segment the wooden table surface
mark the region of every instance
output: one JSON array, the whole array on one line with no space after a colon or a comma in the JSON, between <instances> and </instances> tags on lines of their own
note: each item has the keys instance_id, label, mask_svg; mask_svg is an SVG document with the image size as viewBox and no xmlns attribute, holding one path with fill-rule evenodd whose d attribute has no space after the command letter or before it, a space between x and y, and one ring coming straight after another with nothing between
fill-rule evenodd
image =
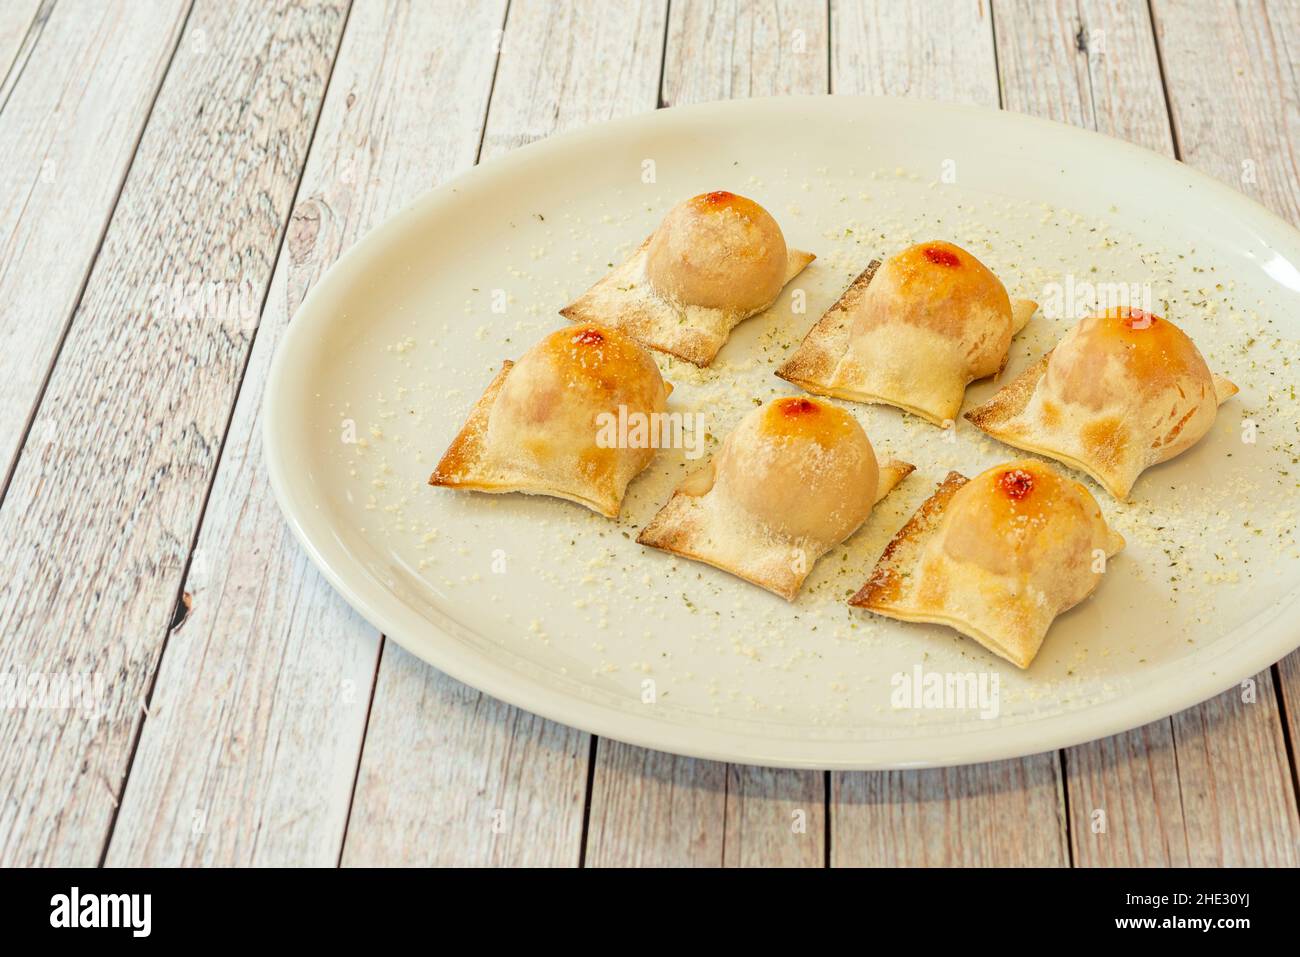
<instances>
[{"instance_id":1,"label":"wooden table surface","mask_svg":"<svg viewBox=\"0 0 1300 957\"><path fill-rule=\"evenodd\" d=\"M0 676L102 675L100 711L31 706L0 710L0 864L39 864L1034 865L1300 865L1295 752L1300 710L1300 653L1206 704L1117 737L1019 760L934 771L831 773L760 769L681 758L598 739L506 706L436 672L378 634L330 589L292 538L273 500L261 455L260 409L271 357L293 311L340 253L415 197L468 167L541 137L608 118L703 100L789 93L880 93L979 103L1095 128L1206 170L1300 226L1300 3L1295 0L850 0L567 2L536 0L303 0L1 0L0 10L0 440Z\"/></svg>"}]
</instances>

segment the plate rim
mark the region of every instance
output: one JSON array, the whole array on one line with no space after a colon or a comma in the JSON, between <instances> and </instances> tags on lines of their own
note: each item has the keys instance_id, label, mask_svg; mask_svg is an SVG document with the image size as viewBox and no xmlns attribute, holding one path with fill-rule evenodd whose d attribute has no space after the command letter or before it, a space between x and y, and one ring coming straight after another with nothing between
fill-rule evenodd
<instances>
[{"instance_id":1,"label":"plate rim","mask_svg":"<svg viewBox=\"0 0 1300 957\"><path fill-rule=\"evenodd\" d=\"M370 624L430 666L494 698L564 725L624 743L696 758L771 767L829 770L879 770L954 766L1017 758L1058 750L1130 730L1186 710L1260 673L1300 645L1300 627L1289 626L1286 611L1300 607L1299 586L1229 633L1250 632L1244 644L1197 661L1217 661L1230 651L1238 656L1234 668L1214 669L1180 685L1180 695L1125 695L1082 710L977 730L861 740L773 738L716 728L698 728L616 708L545 686L535 678L462 645L449 629L416 612L373 576L353 554L318 527L311 500L293 480L279 436L290 417L286 368L303 340L323 322L332 287L342 287L367 253L413 221L426 218L458 191L503 175L545 154L645 126L672 125L723 112L760 114L786 104L838 101L866 112L880 104L914 110L982 116L995 123L1051 130L1067 137L1090 138L1157 164L1236 210L1253 229L1285 235L1300 254L1300 232L1266 207L1212 177L1173 158L1099 132L1035 116L981 106L893 96L820 94L725 100L656 110L589 125L540 139L451 176L360 237L312 284L276 344L260 411L263 455L275 499L296 540L335 590ZM903 755L909 751L924 752L918 759ZM1076 729L1087 713L1086 730ZM1174 669L1178 661L1157 667Z\"/></svg>"}]
</instances>

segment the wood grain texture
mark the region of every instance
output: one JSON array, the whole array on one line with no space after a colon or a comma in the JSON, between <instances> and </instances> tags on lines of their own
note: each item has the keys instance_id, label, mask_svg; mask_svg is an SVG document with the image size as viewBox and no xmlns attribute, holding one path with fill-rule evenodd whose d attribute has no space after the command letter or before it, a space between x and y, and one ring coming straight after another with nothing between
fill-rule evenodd
<instances>
[{"instance_id":1,"label":"wood grain texture","mask_svg":"<svg viewBox=\"0 0 1300 957\"><path fill-rule=\"evenodd\" d=\"M825 805L823 774L727 764L681 757L600 739L593 783L586 863L592 867L676 866L743 867L797 866L820 867L824 863Z\"/></svg>"},{"instance_id":2,"label":"wood grain texture","mask_svg":"<svg viewBox=\"0 0 1300 957\"><path fill-rule=\"evenodd\" d=\"M660 70L667 0L622 0L615 4L594 0L512 0L501 46L501 56L481 155L484 161L522 145L559 132L654 108L656 103L653 91ZM647 82L651 82L651 96L646 96Z\"/></svg>"},{"instance_id":3,"label":"wood grain texture","mask_svg":"<svg viewBox=\"0 0 1300 957\"><path fill-rule=\"evenodd\" d=\"M1090 867L1187 866L1190 862L1187 824L1180 779L1180 770L1170 719L1163 719L1142 728L1068 749L1064 757L1074 866Z\"/></svg>"},{"instance_id":4,"label":"wood grain texture","mask_svg":"<svg viewBox=\"0 0 1300 957\"><path fill-rule=\"evenodd\" d=\"M1176 714L1172 719L1178 756L1180 788L1188 835L1189 863L1193 866L1300 866L1300 823L1271 673L1265 672L1254 678L1255 700L1247 704L1241 688L1231 690L1199 706Z\"/></svg>"},{"instance_id":5,"label":"wood grain texture","mask_svg":"<svg viewBox=\"0 0 1300 957\"><path fill-rule=\"evenodd\" d=\"M10 89L17 78L15 67L24 51L29 53L45 24L52 9L53 0L9 0L0 6L0 113Z\"/></svg>"},{"instance_id":6,"label":"wood grain texture","mask_svg":"<svg viewBox=\"0 0 1300 957\"><path fill-rule=\"evenodd\" d=\"M419 663L391 642L384 649L343 858L346 865L398 861L411 864L578 865L591 743L587 734L542 720L488 698ZM537 138L612 117L655 108L666 12L664 3L516 3L510 4L483 142L484 160Z\"/></svg>"},{"instance_id":7,"label":"wood grain texture","mask_svg":"<svg viewBox=\"0 0 1300 957\"><path fill-rule=\"evenodd\" d=\"M999 106L993 28L985 0L936 0L924 3L899 3L894 0L831 0L831 92L904 96L915 95L931 99Z\"/></svg>"},{"instance_id":8,"label":"wood grain texture","mask_svg":"<svg viewBox=\"0 0 1300 957\"><path fill-rule=\"evenodd\" d=\"M819 772L753 768L684 758L601 739L593 775L587 862L593 866L655 865L662 866L821 866L824 859L824 775ZM671 105L753 95L824 93L827 89L826 57L827 15L824 3L673 3L666 45L662 88L664 101Z\"/></svg>"},{"instance_id":9,"label":"wood grain texture","mask_svg":"<svg viewBox=\"0 0 1300 957\"><path fill-rule=\"evenodd\" d=\"M576 866L580 859L589 736L505 704L441 675L390 641L385 648L356 796L343 857L343 865L464 866Z\"/></svg>"},{"instance_id":10,"label":"wood grain texture","mask_svg":"<svg viewBox=\"0 0 1300 957\"><path fill-rule=\"evenodd\" d=\"M829 79L827 10L824 0L770 0L766 2L742 2L738 0L701 0L671 5L663 74L662 105L671 106L733 98L827 92Z\"/></svg>"},{"instance_id":11,"label":"wood grain texture","mask_svg":"<svg viewBox=\"0 0 1300 957\"><path fill-rule=\"evenodd\" d=\"M833 774L831 800L831 862L833 866L1068 866L1069 860L1065 831L1064 792L1057 752L1010 761L936 770Z\"/></svg>"},{"instance_id":12,"label":"wood grain texture","mask_svg":"<svg viewBox=\"0 0 1300 957\"><path fill-rule=\"evenodd\" d=\"M837 773L831 775L831 866L876 865L1062 865L1069 862L1059 757L1054 753L1019 760L936 771ZM836 92L910 95L998 106L999 91L991 15L984 3L944 0L940 3L836 2L832 4L832 87Z\"/></svg>"},{"instance_id":13,"label":"wood grain texture","mask_svg":"<svg viewBox=\"0 0 1300 957\"><path fill-rule=\"evenodd\" d=\"M726 836L727 764L700 760L634 747L602 738L598 743L589 816L586 864L591 867L624 866L647 867L694 866L717 867L723 863Z\"/></svg>"},{"instance_id":14,"label":"wood grain texture","mask_svg":"<svg viewBox=\"0 0 1300 957\"><path fill-rule=\"evenodd\" d=\"M6 347L0 354L0 475L8 475L108 222L153 100L178 39L189 0L165 0L159 4L91 5L73 3L40 10L43 21L29 22L12 53L17 57L0 92L0 233L0 337Z\"/></svg>"},{"instance_id":15,"label":"wood grain texture","mask_svg":"<svg viewBox=\"0 0 1300 957\"><path fill-rule=\"evenodd\" d=\"M825 862L826 800L824 773L728 764L727 769L727 791L723 864L729 867L823 867Z\"/></svg>"},{"instance_id":16,"label":"wood grain texture","mask_svg":"<svg viewBox=\"0 0 1300 957\"><path fill-rule=\"evenodd\" d=\"M290 318L309 290L344 250L427 188L474 164L495 65L495 38L506 4L459 3L423 4L365 2L351 12L303 176L288 236L281 252L186 584L194 610L168 643L108 858L110 864L334 865L339 859L378 661L380 638L322 579L291 535L274 501L262 455L260 417L271 358ZM426 122L432 104L438 104L440 123ZM364 824L389 827L383 814Z\"/></svg>"},{"instance_id":17,"label":"wood grain texture","mask_svg":"<svg viewBox=\"0 0 1300 957\"><path fill-rule=\"evenodd\" d=\"M1209 0L1195 4L1155 0L1151 4L1180 158L1264 204L1294 225L1300 225L1300 74L1300 5L1294 2Z\"/></svg>"},{"instance_id":18,"label":"wood grain texture","mask_svg":"<svg viewBox=\"0 0 1300 957\"><path fill-rule=\"evenodd\" d=\"M233 4L204 1L197 6L155 107L32 429L35 438L23 448L0 517L0 673L100 673L106 684L100 714L27 707L0 724L0 860L7 864L95 864L99 859L127 769L146 694L168 629L247 353L262 291L266 288L344 19L342 3L316 2L272 8L255 2ZM236 305L207 302L185 285L214 283L235 293ZM247 285L255 300L245 309L236 292Z\"/></svg>"},{"instance_id":19,"label":"wood grain texture","mask_svg":"<svg viewBox=\"0 0 1300 957\"><path fill-rule=\"evenodd\" d=\"M1103 132L1159 152L1172 154L1172 140L1161 82L1159 61L1145 0L993 0L993 10L1003 104L1005 108Z\"/></svg>"},{"instance_id":20,"label":"wood grain texture","mask_svg":"<svg viewBox=\"0 0 1300 957\"><path fill-rule=\"evenodd\" d=\"M1300 745L1300 652L1294 652L1275 665L1279 695L1285 711L1284 718L1292 778L1291 783L1296 793L1300 795L1300 761L1296 752Z\"/></svg>"}]
</instances>

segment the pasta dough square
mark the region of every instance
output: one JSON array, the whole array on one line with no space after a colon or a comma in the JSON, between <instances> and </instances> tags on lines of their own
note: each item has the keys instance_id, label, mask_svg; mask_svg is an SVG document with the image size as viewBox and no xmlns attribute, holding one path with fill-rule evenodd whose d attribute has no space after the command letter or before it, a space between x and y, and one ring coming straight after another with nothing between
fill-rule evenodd
<instances>
[{"instance_id":1,"label":"pasta dough square","mask_svg":"<svg viewBox=\"0 0 1300 957\"><path fill-rule=\"evenodd\" d=\"M852 534L865 521L874 505L914 470L911 464L894 461L879 466L866 434L850 415L832 404L790 396L748 413L707 466L688 477L637 538L638 542L712 565L792 601L818 559Z\"/></svg>"},{"instance_id":2,"label":"pasta dough square","mask_svg":"<svg viewBox=\"0 0 1300 957\"><path fill-rule=\"evenodd\" d=\"M861 402L893 405L943 427L950 427L960 410L966 387L971 381L1001 372L1007 361L1011 339L1029 320L1038 306L1031 300L1011 300L1000 282L977 259L955 245L935 241L914 246L883 262L874 259L808 333L799 347L776 374L810 392Z\"/></svg>"},{"instance_id":3,"label":"pasta dough square","mask_svg":"<svg viewBox=\"0 0 1300 957\"><path fill-rule=\"evenodd\" d=\"M965 417L978 428L1008 445L1050 457L1090 475L1118 500L1127 500L1137 479L1146 468L1176 456L1200 440L1214 423L1218 406L1237 392L1235 384L1211 372L1193 342L1170 321L1138 310L1119 309L1080 321L1054 348L983 405L969 411Z\"/></svg>"},{"instance_id":4,"label":"pasta dough square","mask_svg":"<svg viewBox=\"0 0 1300 957\"><path fill-rule=\"evenodd\" d=\"M816 258L812 253L787 248L782 233L772 217L755 202L723 191L697 196L672 209L658 229L627 258L560 313L577 322L595 322L621 331L648 346L701 366L711 363L738 323L771 307L784 287Z\"/></svg>"},{"instance_id":5,"label":"pasta dough square","mask_svg":"<svg viewBox=\"0 0 1300 957\"><path fill-rule=\"evenodd\" d=\"M653 359L632 340L610 330L591 325L559 330L535 346L516 364L507 360L482 395L429 479L430 485L494 493L518 492L554 496L580 504L610 518L618 516L628 483L647 466L654 453L652 448L623 448L601 443L601 415L619 415L621 406L628 414L646 416L663 411L671 386L663 381Z\"/></svg>"},{"instance_id":6,"label":"pasta dough square","mask_svg":"<svg viewBox=\"0 0 1300 957\"><path fill-rule=\"evenodd\" d=\"M1082 485L1065 478L1038 460L1021 460L994 467L971 481L954 470L888 544L868 580L848 604L897 620L950 626L1023 670L1033 662L1055 617L1092 593L1108 566L1108 559L1124 547L1124 539L1108 527L1094 499Z\"/></svg>"}]
</instances>

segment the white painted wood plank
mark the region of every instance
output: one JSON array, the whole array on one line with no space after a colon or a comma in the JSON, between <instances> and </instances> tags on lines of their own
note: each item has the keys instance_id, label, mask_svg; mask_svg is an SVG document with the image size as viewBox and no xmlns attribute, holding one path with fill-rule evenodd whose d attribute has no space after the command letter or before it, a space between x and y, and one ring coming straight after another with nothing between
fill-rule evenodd
<instances>
[{"instance_id":1,"label":"white painted wood plank","mask_svg":"<svg viewBox=\"0 0 1300 957\"><path fill-rule=\"evenodd\" d=\"M1300 794L1300 769L1296 766L1300 758L1297 754L1297 748L1300 748L1300 652L1294 652L1276 664L1279 693L1285 708L1285 721L1288 745L1287 751L1290 762L1292 787Z\"/></svg>"},{"instance_id":2,"label":"white painted wood plank","mask_svg":"<svg viewBox=\"0 0 1300 957\"><path fill-rule=\"evenodd\" d=\"M723 863L726 867L821 867L825 865L826 803L825 772L796 771L729 764L727 768L727 785Z\"/></svg>"},{"instance_id":3,"label":"white painted wood plank","mask_svg":"<svg viewBox=\"0 0 1300 957\"><path fill-rule=\"evenodd\" d=\"M1294 225L1300 225L1300 160L1295 145L1300 142L1300 4L1293 2L1209 0L1196 4L1153 0L1151 7L1162 57L1170 108L1181 159L1259 201Z\"/></svg>"},{"instance_id":4,"label":"white painted wood plank","mask_svg":"<svg viewBox=\"0 0 1300 957\"><path fill-rule=\"evenodd\" d=\"M390 642L385 646L343 859L344 863L575 865L579 863L590 736L502 705L416 662ZM666 16L663 2L610 4L517 2L510 5L484 139L484 159L552 133L613 117L655 108Z\"/></svg>"},{"instance_id":5,"label":"white painted wood plank","mask_svg":"<svg viewBox=\"0 0 1300 957\"><path fill-rule=\"evenodd\" d=\"M831 0L831 92L922 97L939 100L974 103L995 107L999 104L992 25L985 0L935 0L923 3L899 3L894 0Z\"/></svg>"},{"instance_id":6,"label":"white painted wood plank","mask_svg":"<svg viewBox=\"0 0 1300 957\"><path fill-rule=\"evenodd\" d=\"M662 90L663 105L670 106L723 99L828 92L828 20L825 0L696 0L671 5Z\"/></svg>"},{"instance_id":7,"label":"white painted wood plank","mask_svg":"<svg viewBox=\"0 0 1300 957\"><path fill-rule=\"evenodd\" d=\"M587 862L594 866L634 865L821 866L824 860L824 774L814 771L770 770L688 759L601 739L593 779ZM672 3L663 72L663 100L669 105L745 96L827 92L827 19L826 4L803 2Z\"/></svg>"},{"instance_id":8,"label":"white painted wood plank","mask_svg":"<svg viewBox=\"0 0 1300 957\"><path fill-rule=\"evenodd\" d=\"M1186 818L1180 782L1180 770L1190 775L1190 769L1180 769L1170 719L1163 719L1138 729L1069 749L1064 754L1073 864L1082 867L1178 867L1190 864Z\"/></svg>"},{"instance_id":9,"label":"white painted wood plank","mask_svg":"<svg viewBox=\"0 0 1300 957\"><path fill-rule=\"evenodd\" d=\"M595 867L662 866L756 867L824 866L825 802L824 773L752 767L688 758L601 739L593 779L586 864Z\"/></svg>"},{"instance_id":10,"label":"white painted wood plank","mask_svg":"<svg viewBox=\"0 0 1300 957\"><path fill-rule=\"evenodd\" d=\"M439 5L363 2L353 7L305 168L289 234L281 253L186 584L194 602L191 615L169 641L109 852L110 864L333 865L339 860L379 654L380 636L329 587L294 540L272 497L263 457L260 416L270 360L291 316L313 284L347 247L429 187L474 164L496 61L495 40L506 5L466 2ZM388 836L386 812L367 823ZM411 782L398 782L385 798L390 804ZM428 122L429 103L439 103L439 122ZM385 686L376 700L397 707ZM436 718L421 733L440 727Z\"/></svg>"},{"instance_id":11,"label":"white painted wood plank","mask_svg":"<svg viewBox=\"0 0 1300 957\"><path fill-rule=\"evenodd\" d=\"M1230 690L1198 707L1174 715L1173 723L1179 763L1180 786L1188 834L1189 862L1192 866L1249 866L1300 867L1300 824L1271 673L1265 672L1254 678L1254 700L1248 702L1242 688Z\"/></svg>"},{"instance_id":12,"label":"white painted wood plank","mask_svg":"<svg viewBox=\"0 0 1300 957\"><path fill-rule=\"evenodd\" d=\"M577 866L580 856L590 736L510 706L441 675L390 641L385 648L343 860L347 866Z\"/></svg>"},{"instance_id":13,"label":"white painted wood plank","mask_svg":"<svg viewBox=\"0 0 1300 957\"><path fill-rule=\"evenodd\" d=\"M657 83L662 58L666 0L622 0L613 4L600 0L512 0L501 48L501 56L483 147L484 161L546 136L656 107L654 94L647 98L646 86L652 73Z\"/></svg>"},{"instance_id":14,"label":"white painted wood plank","mask_svg":"<svg viewBox=\"0 0 1300 957\"><path fill-rule=\"evenodd\" d=\"M825 805L824 774L734 765L676 756L601 739L593 783L587 857L587 866L711 866L744 867L799 866L820 867L824 864Z\"/></svg>"},{"instance_id":15,"label":"white painted wood plank","mask_svg":"<svg viewBox=\"0 0 1300 957\"><path fill-rule=\"evenodd\" d=\"M165 81L34 424L0 514L0 672L22 675L56 672L101 673L106 681L100 714L30 707L14 712L0 726L0 861L6 864L93 864L99 861L140 721L142 703L161 651L248 350L261 293L267 285L345 16L341 2L313 2L272 8L258 2L230 3L203 0L193 12L173 66ZM183 283L222 283L234 304L188 294ZM246 308L238 292L247 285L253 300ZM154 294L175 280L182 292Z\"/></svg>"},{"instance_id":16,"label":"white painted wood plank","mask_svg":"<svg viewBox=\"0 0 1300 957\"><path fill-rule=\"evenodd\" d=\"M936 771L831 774L831 866L872 863L894 865L1019 864L1060 865L1068 862L1059 756L1053 753L1019 760ZM878 0L843 2L832 3L832 87L836 92L906 95L998 106L999 90L990 10L980 0L952 0L923 4L899 4Z\"/></svg>"},{"instance_id":17,"label":"white painted wood plank","mask_svg":"<svg viewBox=\"0 0 1300 957\"><path fill-rule=\"evenodd\" d=\"M1154 37L1145 0L993 0L993 11L1004 108L1104 132L1159 152L1172 153L1172 141Z\"/></svg>"},{"instance_id":18,"label":"white painted wood plank","mask_svg":"<svg viewBox=\"0 0 1300 957\"><path fill-rule=\"evenodd\" d=\"M688 866L719 866L725 861L727 764L671 755L601 738L593 777L586 863L592 867L620 866L651 867Z\"/></svg>"},{"instance_id":19,"label":"white painted wood plank","mask_svg":"<svg viewBox=\"0 0 1300 957\"><path fill-rule=\"evenodd\" d=\"M1295 866L1300 854L1288 763L1271 675L1267 671L1253 678L1254 702L1243 702L1243 689L1235 689L1166 720L1066 752L1074 860L1080 866Z\"/></svg>"},{"instance_id":20,"label":"white painted wood plank","mask_svg":"<svg viewBox=\"0 0 1300 957\"><path fill-rule=\"evenodd\" d=\"M1158 53L1146 0L1078 0L1078 28L1073 36L1076 52L1081 44L1085 49L1075 55L1080 68L1075 75L1085 81L1091 105L1091 127L1100 132L1120 138L1158 152L1171 153L1172 137L1162 85ZM1066 36L1055 43L1068 45L1071 38ZM999 39L999 59L1002 50Z\"/></svg>"},{"instance_id":21,"label":"white painted wood plank","mask_svg":"<svg viewBox=\"0 0 1300 957\"><path fill-rule=\"evenodd\" d=\"M831 866L1067 866L1069 862L1065 829L1064 794L1057 751L1024 759L935 770L832 774L831 815Z\"/></svg>"},{"instance_id":22,"label":"white painted wood plank","mask_svg":"<svg viewBox=\"0 0 1300 957\"><path fill-rule=\"evenodd\" d=\"M46 9L41 11L43 0L9 0L0 6L0 105L5 101L7 89L11 88L9 76L25 43L38 35L52 8L46 3Z\"/></svg>"},{"instance_id":23,"label":"white painted wood plank","mask_svg":"<svg viewBox=\"0 0 1300 957\"><path fill-rule=\"evenodd\" d=\"M0 475L8 475L114 205L154 97L178 39L189 0L164 0L157 4L57 4L42 27L31 32L36 42L13 52L19 58L0 90L0 277L0 340L6 344L0 355Z\"/></svg>"}]
</instances>

